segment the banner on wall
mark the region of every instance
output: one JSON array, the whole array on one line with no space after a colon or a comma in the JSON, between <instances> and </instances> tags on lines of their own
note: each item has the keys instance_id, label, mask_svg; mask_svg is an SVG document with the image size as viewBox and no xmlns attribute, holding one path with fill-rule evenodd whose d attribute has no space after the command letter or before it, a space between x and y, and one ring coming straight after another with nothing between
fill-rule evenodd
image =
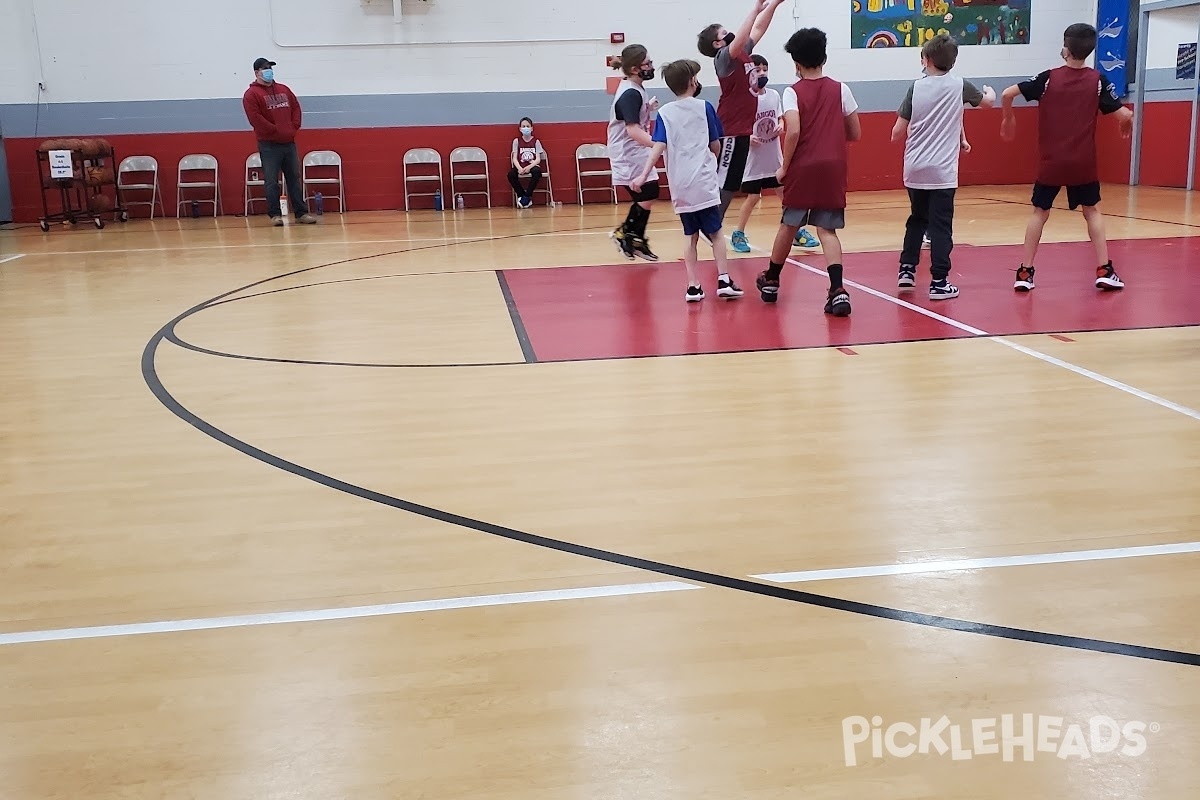
<instances>
[{"instance_id":1,"label":"banner on wall","mask_svg":"<svg viewBox=\"0 0 1200 800\"><path fill-rule=\"evenodd\" d=\"M954 37L960 46L991 45L1021 45L1030 43L1031 11L1032 0L851 0L851 48L858 49L904 47L918 48L938 34L947 33Z\"/></svg>"},{"instance_id":2,"label":"banner on wall","mask_svg":"<svg viewBox=\"0 0 1200 800\"><path fill-rule=\"evenodd\" d=\"M1098 0L1097 23L1098 38L1095 58L1096 68L1110 80L1122 97L1128 93L1128 72L1127 67L1129 43L1129 28L1130 6L1129 0Z\"/></svg>"},{"instance_id":3,"label":"banner on wall","mask_svg":"<svg viewBox=\"0 0 1200 800\"><path fill-rule=\"evenodd\" d=\"M1176 74L1176 80L1194 80L1196 77L1197 55L1197 43L1187 43L1178 45L1177 51Z\"/></svg>"}]
</instances>

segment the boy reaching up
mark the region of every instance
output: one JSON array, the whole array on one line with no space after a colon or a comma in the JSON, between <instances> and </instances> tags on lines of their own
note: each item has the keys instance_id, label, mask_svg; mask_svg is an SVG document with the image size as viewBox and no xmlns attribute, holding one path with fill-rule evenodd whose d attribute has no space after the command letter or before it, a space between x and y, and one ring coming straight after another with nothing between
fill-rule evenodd
<instances>
[{"instance_id":1,"label":"boy reaching up","mask_svg":"<svg viewBox=\"0 0 1200 800\"><path fill-rule=\"evenodd\" d=\"M1133 113L1120 102L1116 89L1106 77L1085 63L1097 44L1097 30L1087 23L1076 23L1065 29L1062 55L1065 64L1005 90L1002 96L1003 115L1001 138L1010 142L1015 139L1016 125L1013 102L1017 95L1039 103L1039 165L1032 197L1033 212L1027 225L1024 260L1018 270L1014 288L1025 293L1034 289L1035 260L1046 221L1060 190L1065 186L1070 210L1081 207L1099 265L1096 270L1095 286L1105 291L1125 288L1109 257L1103 216L1098 207L1101 201L1096 136L1098 113L1117 115L1123 137L1131 136Z\"/></svg>"}]
</instances>

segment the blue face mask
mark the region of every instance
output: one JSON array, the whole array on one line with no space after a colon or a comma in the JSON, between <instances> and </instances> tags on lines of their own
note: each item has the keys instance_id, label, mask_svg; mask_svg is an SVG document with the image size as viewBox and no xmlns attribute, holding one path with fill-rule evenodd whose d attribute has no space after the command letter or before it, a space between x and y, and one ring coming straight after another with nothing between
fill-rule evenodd
<instances>
[{"instance_id":1,"label":"blue face mask","mask_svg":"<svg viewBox=\"0 0 1200 800\"><path fill-rule=\"evenodd\" d=\"M261 71L261 76L264 81L270 82L274 82L274 73L272 68L268 68Z\"/></svg>"},{"instance_id":2,"label":"blue face mask","mask_svg":"<svg viewBox=\"0 0 1200 800\"><path fill-rule=\"evenodd\" d=\"M521 133L526 136L530 136L532 133L532 128L526 127L522 127L520 130Z\"/></svg>"},{"instance_id":3,"label":"blue face mask","mask_svg":"<svg viewBox=\"0 0 1200 800\"><path fill-rule=\"evenodd\" d=\"M760 76L757 81L757 85L759 89L765 88L768 84L769 80L769 76Z\"/></svg>"}]
</instances>

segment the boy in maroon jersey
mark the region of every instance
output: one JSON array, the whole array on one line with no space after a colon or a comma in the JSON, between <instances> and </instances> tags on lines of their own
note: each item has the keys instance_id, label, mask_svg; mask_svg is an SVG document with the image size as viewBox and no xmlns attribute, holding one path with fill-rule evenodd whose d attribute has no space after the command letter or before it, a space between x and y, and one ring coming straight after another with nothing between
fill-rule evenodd
<instances>
[{"instance_id":1,"label":"boy in maroon jersey","mask_svg":"<svg viewBox=\"0 0 1200 800\"><path fill-rule=\"evenodd\" d=\"M830 284L825 313L843 317L851 313L850 298L843 285L842 249L837 230L845 227L848 162L848 143L861 139L861 125L857 111L858 106L848 86L823 76L823 68L827 60L827 35L819 29L801 29L791 37L785 47L794 62L799 80L783 94L785 137L783 148L783 165L776 175L783 187L783 217L773 246L769 268L758 276L756 285L764 302L777 302L782 270L798 230L807 225L815 226L826 260Z\"/></svg>"},{"instance_id":2,"label":"boy in maroon jersey","mask_svg":"<svg viewBox=\"0 0 1200 800\"><path fill-rule=\"evenodd\" d=\"M722 221L735 195L741 190L751 137L758 110L758 69L752 60L753 49L766 33L782 0L754 0L749 14L735 33L715 23L704 28L698 35L697 47L700 53L713 60L721 91L717 112L724 134L718 159L718 177L722 183L720 212Z\"/></svg>"},{"instance_id":3,"label":"boy in maroon jersey","mask_svg":"<svg viewBox=\"0 0 1200 800\"><path fill-rule=\"evenodd\" d=\"M1133 113L1121 104L1116 89L1106 77L1085 63L1096 47L1097 31L1090 25L1078 22L1065 30L1062 57L1067 65L1043 72L1032 79L1006 89L1002 96L1003 117L1001 136L1006 141L1014 141L1016 126L1012 103L1017 95L1039 103L1039 166L1032 197L1034 211L1028 223L1025 239L1025 260L1017 271L1015 290L1027 292L1034 288L1034 262L1049 213L1061 189L1066 186L1068 203L1071 210L1081 207L1098 260L1095 282L1097 289L1118 290L1124 287L1109 257L1103 216L1098 207L1101 200L1096 140L1097 112L1117 115L1123 136L1131 135Z\"/></svg>"}]
</instances>

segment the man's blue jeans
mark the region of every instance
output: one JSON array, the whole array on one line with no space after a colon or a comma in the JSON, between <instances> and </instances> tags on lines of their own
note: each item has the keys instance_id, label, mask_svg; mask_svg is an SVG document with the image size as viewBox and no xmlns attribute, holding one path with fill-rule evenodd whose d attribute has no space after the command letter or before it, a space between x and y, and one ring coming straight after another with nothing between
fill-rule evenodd
<instances>
[{"instance_id":1,"label":"man's blue jeans","mask_svg":"<svg viewBox=\"0 0 1200 800\"><path fill-rule=\"evenodd\" d=\"M290 208L294 216L298 218L308 213L308 208L304 198L300 161L295 143L281 143L258 141L258 148L262 161L265 186L265 194L269 216L273 218L281 216L279 175L282 170L286 182Z\"/></svg>"}]
</instances>

